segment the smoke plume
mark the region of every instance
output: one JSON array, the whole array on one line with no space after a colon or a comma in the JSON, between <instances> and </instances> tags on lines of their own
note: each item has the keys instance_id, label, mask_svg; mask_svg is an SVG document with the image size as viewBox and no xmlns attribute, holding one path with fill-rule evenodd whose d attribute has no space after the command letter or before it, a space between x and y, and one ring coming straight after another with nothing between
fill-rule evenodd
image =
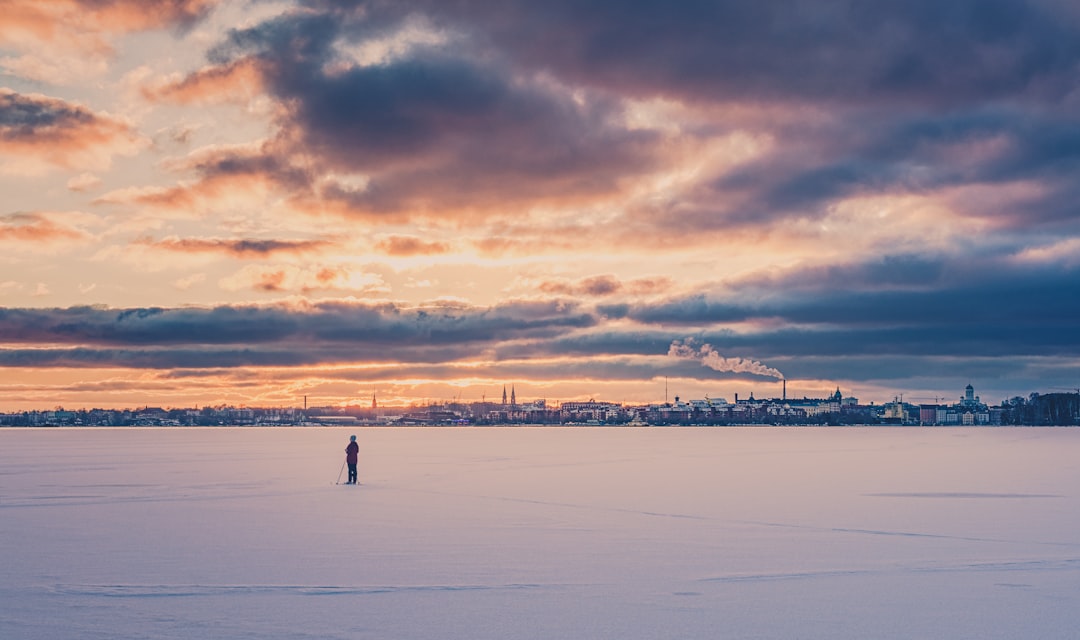
<instances>
[{"instance_id":1,"label":"smoke plume","mask_svg":"<svg viewBox=\"0 0 1080 640\"><path fill-rule=\"evenodd\" d=\"M767 366L760 362L739 357L733 358L727 358L722 356L707 343L701 344L699 348L693 338L672 341L667 356L698 360L702 365L718 371L755 374L781 379L786 377L778 370Z\"/></svg>"}]
</instances>

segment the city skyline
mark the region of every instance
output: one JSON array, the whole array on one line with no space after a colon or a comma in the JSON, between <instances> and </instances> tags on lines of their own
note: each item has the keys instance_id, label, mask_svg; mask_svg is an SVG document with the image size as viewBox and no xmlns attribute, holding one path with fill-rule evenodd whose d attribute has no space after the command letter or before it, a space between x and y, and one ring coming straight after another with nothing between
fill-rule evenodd
<instances>
[{"instance_id":1,"label":"city skyline","mask_svg":"<svg viewBox=\"0 0 1080 640\"><path fill-rule=\"evenodd\" d=\"M679 398L644 404L595 401L548 402L546 398L517 401L515 388L490 401L448 401L398 406L379 405L373 395L370 405L309 406L306 396L302 407L257 407L245 406L163 407L67 409L58 406L51 409L6 413L0 410L0 427L93 427L400 426L705 426L922 426L935 427L1080 426L1080 389L1067 393L1058 392L1011 398L998 404L983 402L970 383L954 403L940 396L931 402L911 402L899 397L886 404L861 404L858 398L843 395L839 389L825 398L754 397L716 398Z\"/></svg>"},{"instance_id":2,"label":"city skyline","mask_svg":"<svg viewBox=\"0 0 1080 640\"><path fill-rule=\"evenodd\" d=\"M993 402L1034 392L1073 391L1080 382L1080 89L1080 8L1061 0L849 3L661 2L509 2L172 0L161 4L126 0L6 0L0 37L0 408L246 405L284 406L306 395L332 405L377 394L389 404L488 397L510 379L530 397L639 403L656 401L668 385L685 397L769 395L827 396L836 388L878 405L899 396L934 398L973 382Z\"/></svg>"},{"instance_id":3,"label":"city skyline","mask_svg":"<svg viewBox=\"0 0 1080 640\"><path fill-rule=\"evenodd\" d=\"M378 415L427 407L444 407L459 406L558 408L568 405L586 405L597 404L630 407L665 407L726 405L751 402L781 404L799 407L806 403L834 403L845 406L873 407L904 406L953 406L962 408L1006 406L1013 402L1026 401L1043 396L1080 396L1080 388L1068 390L1034 391L998 401L990 400L984 401L971 384L967 385L958 396L939 394L932 397L906 396L902 392L883 404L872 400L864 403L858 397L845 393L838 386L833 392L815 397L788 393L785 385L781 385L781 394L769 395L767 388L765 393L727 396L714 394L701 397L688 397L665 388L663 397L644 402L636 402L590 398L586 400L523 396L519 401L515 383L502 386L501 394L483 395L479 399L456 396L452 398L428 398L403 404L388 403L384 400L380 401L376 392L367 398L355 398L335 403L323 403L305 396L295 402L276 405L232 405L228 404L156 407L144 402L135 402L120 406L68 407L57 405L50 408L34 407L30 411L41 413L52 411L116 411L137 412L143 410L198 410L215 409L242 410L251 409L270 412L294 412L299 415L305 415L312 411L343 411L349 413L370 411ZM0 415L5 415L6 408L0 405ZM17 411L6 414L14 415Z\"/></svg>"}]
</instances>

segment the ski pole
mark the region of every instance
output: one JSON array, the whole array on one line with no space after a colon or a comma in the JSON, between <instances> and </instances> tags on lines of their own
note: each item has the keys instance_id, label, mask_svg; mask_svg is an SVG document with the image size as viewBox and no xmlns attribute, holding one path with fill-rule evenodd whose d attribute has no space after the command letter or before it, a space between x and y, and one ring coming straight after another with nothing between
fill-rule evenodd
<instances>
[{"instance_id":1,"label":"ski pole","mask_svg":"<svg viewBox=\"0 0 1080 640\"><path fill-rule=\"evenodd\" d=\"M340 471L339 472L339 476L338 476L336 484L340 484L340 478L344 470L346 462L344 460Z\"/></svg>"}]
</instances>

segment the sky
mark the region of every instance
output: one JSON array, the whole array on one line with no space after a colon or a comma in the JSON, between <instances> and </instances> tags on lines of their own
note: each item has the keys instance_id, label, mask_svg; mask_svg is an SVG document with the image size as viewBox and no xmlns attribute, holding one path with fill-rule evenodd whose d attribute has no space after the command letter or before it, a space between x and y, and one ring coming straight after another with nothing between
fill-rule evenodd
<instances>
[{"instance_id":1,"label":"sky","mask_svg":"<svg viewBox=\"0 0 1080 640\"><path fill-rule=\"evenodd\" d=\"M0 0L0 409L157 406L351 404L497 400L506 384L520 400L650 402L673 398L777 397L786 378L789 397L821 397L837 389L864 402L957 400L969 382L985 402L1080 387L1080 5L1067 0L691 1L472 1Z\"/></svg>"}]
</instances>

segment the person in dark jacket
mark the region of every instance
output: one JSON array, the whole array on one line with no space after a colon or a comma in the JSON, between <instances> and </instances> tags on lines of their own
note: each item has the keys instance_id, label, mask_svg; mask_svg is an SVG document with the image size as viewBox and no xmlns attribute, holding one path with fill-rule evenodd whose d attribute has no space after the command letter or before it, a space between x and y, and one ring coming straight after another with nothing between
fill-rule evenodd
<instances>
[{"instance_id":1,"label":"person in dark jacket","mask_svg":"<svg viewBox=\"0 0 1080 640\"><path fill-rule=\"evenodd\" d=\"M357 470L359 446L356 441L356 435L351 435L349 444L345 450L347 455L346 461L348 466L348 480L346 484L357 484Z\"/></svg>"}]
</instances>

